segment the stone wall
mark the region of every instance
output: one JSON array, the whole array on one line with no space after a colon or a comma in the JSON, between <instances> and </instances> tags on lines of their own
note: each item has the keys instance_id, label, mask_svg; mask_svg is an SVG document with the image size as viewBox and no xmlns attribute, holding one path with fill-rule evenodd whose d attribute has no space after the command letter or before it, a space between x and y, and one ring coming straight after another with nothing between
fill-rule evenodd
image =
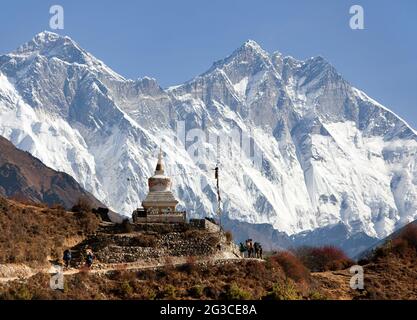
<instances>
[{"instance_id":1,"label":"stone wall","mask_svg":"<svg viewBox=\"0 0 417 320\"><path fill-rule=\"evenodd\" d=\"M208 256L216 253L220 238L218 234L209 233L203 230L190 230L183 232L171 232L164 234L153 232L134 232L130 234L102 234L91 237L76 248L81 254L77 257L79 264L83 262L83 253L87 248L91 248L96 256L97 262L104 263L122 263L133 262L141 260L147 261L153 259L157 259L170 256L174 257L203 256Z\"/></svg>"},{"instance_id":2,"label":"stone wall","mask_svg":"<svg viewBox=\"0 0 417 320\"><path fill-rule=\"evenodd\" d=\"M172 224L160 223L136 223L132 225L133 230L139 232L154 232L160 234L164 234L172 232L184 232L193 228L190 224L184 223L176 223Z\"/></svg>"},{"instance_id":3,"label":"stone wall","mask_svg":"<svg viewBox=\"0 0 417 320\"><path fill-rule=\"evenodd\" d=\"M220 232L220 227L216 224L207 219L190 219L189 224L193 227L199 229L204 229L208 231L209 232Z\"/></svg>"},{"instance_id":4,"label":"stone wall","mask_svg":"<svg viewBox=\"0 0 417 320\"><path fill-rule=\"evenodd\" d=\"M134 218L134 222L137 223L183 223L187 220L185 214L161 214L151 215L149 214L145 217L141 217L137 216Z\"/></svg>"}]
</instances>

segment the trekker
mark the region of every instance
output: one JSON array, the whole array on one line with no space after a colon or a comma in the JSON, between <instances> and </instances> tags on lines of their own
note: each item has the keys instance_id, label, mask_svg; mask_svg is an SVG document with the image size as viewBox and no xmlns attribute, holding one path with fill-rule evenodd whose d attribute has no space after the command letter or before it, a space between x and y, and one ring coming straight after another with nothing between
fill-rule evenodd
<instances>
[{"instance_id":1,"label":"trekker","mask_svg":"<svg viewBox=\"0 0 417 320\"><path fill-rule=\"evenodd\" d=\"M260 245L259 248L259 255L260 259L263 259L263 252L262 245Z\"/></svg>"},{"instance_id":2,"label":"trekker","mask_svg":"<svg viewBox=\"0 0 417 320\"><path fill-rule=\"evenodd\" d=\"M255 258L259 258L259 252L260 244L257 242L254 243Z\"/></svg>"},{"instance_id":3,"label":"trekker","mask_svg":"<svg viewBox=\"0 0 417 320\"><path fill-rule=\"evenodd\" d=\"M71 251L68 249L67 249L64 251L63 258L65 265L66 268L69 268L72 257Z\"/></svg>"},{"instance_id":4,"label":"trekker","mask_svg":"<svg viewBox=\"0 0 417 320\"><path fill-rule=\"evenodd\" d=\"M93 263L94 257L94 255L91 249L87 249L86 254L86 266L87 264L88 268L92 268L91 267Z\"/></svg>"},{"instance_id":5,"label":"trekker","mask_svg":"<svg viewBox=\"0 0 417 320\"><path fill-rule=\"evenodd\" d=\"M252 258L254 254L253 240L252 239L248 239L248 258Z\"/></svg>"},{"instance_id":6,"label":"trekker","mask_svg":"<svg viewBox=\"0 0 417 320\"><path fill-rule=\"evenodd\" d=\"M251 255L250 250L250 242L248 238L245 242L245 246L247 251L247 258L250 258L250 253Z\"/></svg>"}]
</instances>

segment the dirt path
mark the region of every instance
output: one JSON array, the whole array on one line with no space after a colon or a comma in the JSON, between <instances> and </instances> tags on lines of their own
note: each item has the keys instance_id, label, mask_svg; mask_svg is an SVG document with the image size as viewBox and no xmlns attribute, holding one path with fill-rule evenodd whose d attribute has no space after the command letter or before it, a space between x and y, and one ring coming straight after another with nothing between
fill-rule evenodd
<instances>
[{"instance_id":1,"label":"dirt path","mask_svg":"<svg viewBox=\"0 0 417 320\"><path fill-rule=\"evenodd\" d=\"M187 263L188 257L171 257L171 261L169 263L162 261L151 261L149 262L141 261L129 263L115 264L106 264L96 263L91 269L83 268L76 268L64 269L63 275L73 275L82 272L87 272L95 274L103 274L114 271L135 270L141 270L158 268L166 265L179 266ZM48 269L44 268L33 269L27 268L25 273L20 272L19 274L0 277L0 283L6 283L10 281L27 279L40 272L54 274L56 273L56 269L52 267ZM196 260L195 263L201 264L210 262L221 263L235 263L244 260L248 260L247 258L226 258L222 257L218 258L201 258ZM249 260L261 261L265 260L251 258Z\"/></svg>"}]
</instances>

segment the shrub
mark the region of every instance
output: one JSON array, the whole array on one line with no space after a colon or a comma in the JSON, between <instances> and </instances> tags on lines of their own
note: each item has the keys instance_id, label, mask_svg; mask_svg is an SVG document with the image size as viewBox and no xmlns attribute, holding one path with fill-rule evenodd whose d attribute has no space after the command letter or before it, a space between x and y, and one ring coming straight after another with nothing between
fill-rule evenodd
<instances>
[{"instance_id":1,"label":"shrub","mask_svg":"<svg viewBox=\"0 0 417 320\"><path fill-rule=\"evenodd\" d=\"M92 212L92 207L91 203L89 199L85 197L80 197L77 202L72 208L71 211L76 212Z\"/></svg>"},{"instance_id":2,"label":"shrub","mask_svg":"<svg viewBox=\"0 0 417 320\"><path fill-rule=\"evenodd\" d=\"M344 269L352 265L353 265L353 261L347 257L345 253L340 249L336 247L332 246L325 246L321 247L304 247L300 248L295 251L297 256L305 266L313 272L320 272L332 270L332 271L337 270Z\"/></svg>"},{"instance_id":3,"label":"shrub","mask_svg":"<svg viewBox=\"0 0 417 320\"><path fill-rule=\"evenodd\" d=\"M238 287L236 283L232 283L231 285L226 285L225 287L224 298L227 300L248 300L251 298L251 294L248 292Z\"/></svg>"},{"instance_id":4,"label":"shrub","mask_svg":"<svg viewBox=\"0 0 417 320\"><path fill-rule=\"evenodd\" d=\"M32 299L32 295L30 291L27 286L23 285L16 291L15 298L18 300L30 300Z\"/></svg>"},{"instance_id":5,"label":"shrub","mask_svg":"<svg viewBox=\"0 0 417 320\"><path fill-rule=\"evenodd\" d=\"M383 246L379 247L378 247L373 250L372 260L379 259L386 257L388 255L389 249L387 247Z\"/></svg>"},{"instance_id":6,"label":"shrub","mask_svg":"<svg viewBox=\"0 0 417 320\"><path fill-rule=\"evenodd\" d=\"M193 256L188 256L187 258L187 262L182 266L182 270L190 274L196 270L197 268L196 258Z\"/></svg>"},{"instance_id":7,"label":"shrub","mask_svg":"<svg viewBox=\"0 0 417 320\"><path fill-rule=\"evenodd\" d=\"M134 231L133 225L130 223L129 219L124 219L121 226L122 230L122 232L126 233L130 233Z\"/></svg>"},{"instance_id":8,"label":"shrub","mask_svg":"<svg viewBox=\"0 0 417 320\"><path fill-rule=\"evenodd\" d=\"M141 234L135 238L135 246L146 247L156 247L157 243L157 238L155 235Z\"/></svg>"},{"instance_id":9,"label":"shrub","mask_svg":"<svg viewBox=\"0 0 417 320\"><path fill-rule=\"evenodd\" d=\"M121 285L120 288L120 292L122 296L127 297L131 296L132 292L133 294L133 289L129 282L128 281L124 281Z\"/></svg>"},{"instance_id":10,"label":"shrub","mask_svg":"<svg viewBox=\"0 0 417 320\"><path fill-rule=\"evenodd\" d=\"M58 203L51 205L50 208L53 209L61 211L65 211L65 209L63 205Z\"/></svg>"},{"instance_id":11,"label":"shrub","mask_svg":"<svg viewBox=\"0 0 417 320\"><path fill-rule=\"evenodd\" d=\"M220 294L221 294L220 290L213 286L206 286L203 290L204 295L207 297L211 299L219 299Z\"/></svg>"},{"instance_id":12,"label":"shrub","mask_svg":"<svg viewBox=\"0 0 417 320\"><path fill-rule=\"evenodd\" d=\"M79 221L80 226L83 232L87 234L88 234L92 233L96 231L99 225L99 221L97 217L92 213L87 211L81 211L81 212L77 214Z\"/></svg>"},{"instance_id":13,"label":"shrub","mask_svg":"<svg viewBox=\"0 0 417 320\"><path fill-rule=\"evenodd\" d=\"M408 224L410 225L407 225L401 233L400 232L399 238L404 240L407 241L407 242L409 246L415 248L413 249L417 249L417 225L413 224Z\"/></svg>"},{"instance_id":14,"label":"shrub","mask_svg":"<svg viewBox=\"0 0 417 320\"><path fill-rule=\"evenodd\" d=\"M298 282L301 281L308 281L310 278L310 274L307 268L303 264L296 256L291 253L287 251L277 252L274 256L268 257L269 263L278 263L282 268L286 276Z\"/></svg>"},{"instance_id":15,"label":"shrub","mask_svg":"<svg viewBox=\"0 0 417 320\"><path fill-rule=\"evenodd\" d=\"M302 298L302 297L296 288L293 282L291 281L286 281L284 282L275 284L272 288L266 295L264 298L266 300L298 300Z\"/></svg>"},{"instance_id":16,"label":"shrub","mask_svg":"<svg viewBox=\"0 0 417 320\"><path fill-rule=\"evenodd\" d=\"M201 230L189 229L191 230L188 230L184 233L184 237L188 240L197 240L195 241L201 240L205 237L206 233L205 231Z\"/></svg>"},{"instance_id":17,"label":"shrub","mask_svg":"<svg viewBox=\"0 0 417 320\"><path fill-rule=\"evenodd\" d=\"M246 277L252 277L257 280L259 280L267 277L270 270L267 270L266 265L265 263L260 263L257 261L249 260L242 264L242 269L243 267L246 274Z\"/></svg>"},{"instance_id":18,"label":"shrub","mask_svg":"<svg viewBox=\"0 0 417 320\"><path fill-rule=\"evenodd\" d=\"M231 231L226 231L225 235L226 237L227 242L230 243L231 243L233 239L233 235Z\"/></svg>"},{"instance_id":19,"label":"shrub","mask_svg":"<svg viewBox=\"0 0 417 320\"><path fill-rule=\"evenodd\" d=\"M191 297L199 299L203 294L203 287L200 285L196 285L192 287L188 290L188 292Z\"/></svg>"},{"instance_id":20,"label":"shrub","mask_svg":"<svg viewBox=\"0 0 417 320\"><path fill-rule=\"evenodd\" d=\"M141 289L141 299L148 300L154 300L157 296L156 292L152 289L148 287L144 287L146 288Z\"/></svg>"},{"instance_id":21,"label":"shrub","mask_svg":"<svg viewBox=\"0 0 417 320\"><path fill-rule=\"evenodd\" d=\"M159 298L166 299L175 299L176 297L176 289L173 285L169 284L167 284L159 294Z\"/></svg>"},{"instance_id":22,"label":"shrub","mask_svg":"<svg viewBox=\"0 0 417 320\"><path fill-rule=\"evenodd\" d=\"M4 211L8 211L9 209L9 205L5 198L4 199L1 195L0 198L0 210Z\"/></svg>"},{"instance_id":23,"label":"shrub","mask_svg":"<svg viewBox=\"0 0 417 320\"><path fill-rule=\"evenodd\" d=\"M409 242L405 239L401 238L398 238L388 243L391 245L385 247L386 253L387 256L388 254L388 253L393 251L398 254L402 256L406 255L410 248Z\"/></svg>"},{"instance_id":24,"label":"shrub","mask_svg":"<svg viewBox=\"0 0 417 320\"><path fill-rule=\"evenodd\" d=\"M165 275L166 276L171 278L175 271L175 265L172 257L170 256L166 256L164 260L164 265L162 269L161 270Z\"/></svg>"}]
</instances>

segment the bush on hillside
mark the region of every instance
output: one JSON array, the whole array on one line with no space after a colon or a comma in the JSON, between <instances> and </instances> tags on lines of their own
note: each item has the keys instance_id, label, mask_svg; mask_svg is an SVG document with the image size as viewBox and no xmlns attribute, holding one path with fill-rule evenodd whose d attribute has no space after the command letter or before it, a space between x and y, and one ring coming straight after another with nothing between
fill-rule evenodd
<instances>
[{"instance_id":1,"label":"bush on hillside","mask_svg":"<svg viewBox=\"0 0 417 320\"><path fill-rule=\"evenodd\" d=\"M304 281L308 281L310 278L310 274L308 270L298 258L293 254L287 251L281 251L272 256L267 259L267 263L272 265L277 264L282 268L286 276L292 279L297 282Z\"/></svg>"},{"instance_id":2,"label":"bush on hillside","mask_svg":"<svg viewBox=\"0 0 417 320\"><path fill-rule=\"evenodd\" d=\"M194 298L198 299L202 297L204 293L204 287L200 285L195 285L188 289L188 291L189 295Z\"/></svg>"},{"instance_id":3,"label":"bush on hillside","mask_svg":"<svg viewBox=\"0 0 417 320\"><path fill-rule=\"evenodd\" d=\"M263 299L266 300L298 300L302 298L302 297L296 287L292 281L283 281L285 282L280 282L274 285L271 290L267 292L267 293Z\"/></svg>"},{"instance_id":4,"label":"bush on hillside","mask_svg":"<svg viewBox=\"0 0 417 320\"><path fill-rule=\"evenodd\" d=\"M233 235L231 231L226 231L225 235L226 237L227 242L230 243L231 243L233 239Z\"/></svg>"},{"instance_id":5,"label":"bush on hillside","mask_svg":"<svg viewBox=\"0 0 417 320\"><path fill-rule=\"evenodd\" d=\"M92 210L92 206L90 200L85 197L80 197L77 202L72 208L71 211L74 212L91 212Z\"/></svg>"},{"instance_id":6,"label":"bush on hillside","mask_svg":"<svg viewBox=\"0 0 417 320\"><path fill-rule=\"evenodd\" d=\"M136 236L135 240L135 244L136 246L145 247L151 247L153 248L157 246L157 243L158 237L152 234L145 234L143 233Z\"/></svg>"},{"instance_id":7,"label":"bush on hillside","mask_svg":"<svg viewBox=\"0 0 417 320\"><path fill-rule=\"evenodd\" d=\"M251 298L251 294L248 291L244 290L238 286L234 281L233 283L229 285L229 284L225 286L222 296L225 300L248 300Z\"/></svg>"},{"instance_id":8,"label":"bush on hillside","mask_svg":"<svg viewBox=\"0 0 417 320\"><path fill-rule=\"evenodd\" d=\"M122 221L121 228L123 233L132 233L134 231L134 227L133 226L130 222L128 218L127 218Z\"/></svg>"},{"instance_id":9,"label":"bush on hillside","mask_svg":"<svg viewBox=\"0 0 417 320\"><path fill-rule=\"evenodd\" d=\"M336 247L332 246L325 246L321 247L305 247L299 248L295 250L295 254L308 269L313 272L333 271L347 268L353 265L353 261L340 249Z\"/></svg>"},{"instance_id":10,"label":"bush on hillside","mask_svg":"<svg viewBox=\"0 0 417 320\"><path fill-rule=\"evenodd\" d=\"M402 239L407 242L409 246L415 249L417 249L417 225L413 224L409 224L409 225L404 228L404 229L400 234L399 238Z\"/></svg>"},{"instance_id":11,"label":"bush on hillside","mask_svg":"<svg viewBox=\"0 0 417 320\"><path fill-rule=\"evenodd\" d=\"M374 250L373 257L375 259L383 258L387 256L391 253L399 255L404 256L411 252L415 252L417 249L417 225L413 224L409 224L395 237L387 241L384 245L379 247Z\"/></svg>"}]
</instances>

